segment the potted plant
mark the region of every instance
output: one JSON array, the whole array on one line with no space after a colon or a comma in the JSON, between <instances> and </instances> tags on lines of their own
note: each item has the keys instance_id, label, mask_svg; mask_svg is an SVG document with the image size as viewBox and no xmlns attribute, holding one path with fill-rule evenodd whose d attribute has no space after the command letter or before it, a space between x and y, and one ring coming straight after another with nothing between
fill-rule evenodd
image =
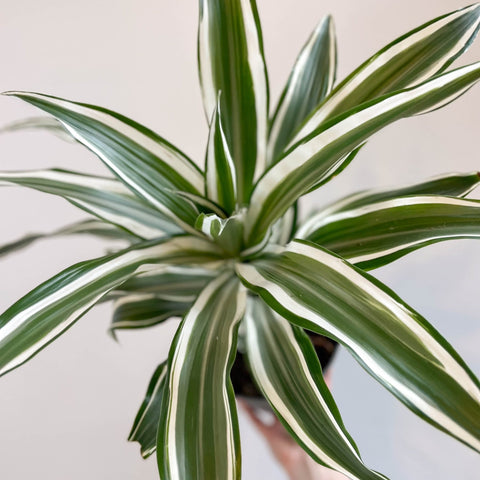
<instances>
[{"instance_id":1,"label":"potted plant","mask_svg":"<svg viewBox=\"0 0 480 480\"><path fill-rule=\"evenodd\" d=\"M96 154L113 173L109 178L62 170L1 172L0 182L5 185L21 185L63 197L93 217L54 234L93 234L127 241L129 246L104 256L72 266L36 288L0 315L0 376L30 360L98 302L114 299L115 309L111 330L149 327L175 315L183 317L166 360L156 369L129 436L140 443L144 457L156 452L162 479L234 479L240 477L238 428L233 389L229 374L238 351L245 357L256 385L294 439L319 463L357 480L387 478L365 466L323 379L321 366L308 332L327 337L347 348L368 372L417 415L472 448L480 451L480 392L478 380L456 352L426 320L368 272L434 242L458 238L477 238L480 234L480 203L464 198L480 181L478 173L450 174L395 189L360 192L330 205L301 223L297 218L297 201L341 173L373 134L396 120L440 108L462 94L480 79L480 63L449 70L449 64L466 50L480 26L480 5L474 5L439 17L393 41L335 86L335 42L331 18L324 19L303 47L273 116L269 117L268 86L260 26L254 0L201 0L198 40L199 68L206 115L210 125L204 168L200 168L183 153L151 130L111 110L36 93L6 92L52 115L55 120L34 121L32 125L67 134ZM32 243L39 237L34 235L2 248L4 254ZM11 128L31 127L32 121Z\"/></svg>"}]
</instances>

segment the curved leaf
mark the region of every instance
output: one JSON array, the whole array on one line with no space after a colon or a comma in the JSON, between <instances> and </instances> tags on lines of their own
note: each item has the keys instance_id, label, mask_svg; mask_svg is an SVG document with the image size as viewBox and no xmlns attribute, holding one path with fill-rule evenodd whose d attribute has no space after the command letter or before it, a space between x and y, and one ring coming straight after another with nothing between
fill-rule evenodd
<instances>
[{"instance_id":1,"label":"curved leaf","mask_svg":"<svg viewBox=\"0 0 480 480\"><path fill-rule=\"evenodd\" d=\"M255 0L200 0L200 14L198 36L198 54L200 79L207 118L211 119L216 105L218 92L221 92L221 105L223 125L225 134L236 169L237 191L239 205L245 203L248 199L254 179L260 175L265 166L268 111L268 83L263 52L263 44Z\"/></svg>"},{"instance_id":2,"label":"curved leaf","mask_svg":"<svg viewBox=\"0 0 480 480\"><path fill-rule=\"evenodd\" d=\"M480 6L478 3L436 18L398 38L371 57L339 84L325 101L302 127L293 140L292 144L307 136L323 123L337 115L347 111L365 102L391 92L418 84L444 70L469 47L477 35L480 24Z\"/></svg>"},{"instance_id":3,"label":"curved leaf","mask_svg":"<svg viewBox=\"0 0 480 480\"><path fill-rule=\"evenodd\" d=\"M0 186L11 185L18 185L55 195L61 196L77 207L99 218L123 228L137 237L149 239L161 236L163 232L172 233L178 233L179 229L172 221L142 199L133 194L121 183L115 179L82 174L63 170L55 169L13 172L0 172Z\"/></svg>"},{"instance_id":4,"label":"curved leaf","mask_svg":"<svg viewBox=\"0 0 480 480\"><path fill-rule=\"evenodd\" d=\"M480 383L451 346L422 316L404 303L387 287L361 270L327 251L306 242L294 241L287 248L253 263L236 265L238 273L245 284L264 299L267 304L292 323L330 337L345 345L367 371L410 409L435 426L455 437L472 448L480 452Z\"/></svg>"},{"instance_id":5,"label":"curved leaf","mask_svg":"<svg viewBox=\"0 0 480 480\"><path fill-rule=\"evenodd\" d=\"M352 479L385 479L385 477L369 470L362 462L356 446L346 430L332 396L323 379L321 367L314 349L309 338L300 328L292 326L284 319L278 316L260 299L253 297L249 299L244 321L246 350L250 368L262 392L284 425L302 447L319 463L346 475Z\"/></svg>"},{"instance_id":6,"label":"curved leaf","mask_svg":"<svg viewBox=\"0 0 480 480\"><path fill-rule=\"evenodd\" d=\"M336 44L333 20L330 16L326 16L318 25L299 54L277 106L275 113L272 119L268 145L268 153L269 163L274 162L280 157L293 137L298 128L309 115L331 91L335 80L336 68Z\"/></svg>"},{"instance_id":7,"label":"curved leaf","mask_svg":"<svg viewBox=\"0 0 480 480\"><path fill-rule=\"evenodd\" d=\"M253 245L260 242L270 226L301 196L341 167L349 153L382 128L398 119L410 116L443 104L448 99L465 91L480 79L480 62L438 76L418 86L390 94L354 109L322 126L309 137L296 145L277 163L270 168L257 183L253 192L245 226L247 245Z\"/></svg>"},{"instance_id":8,"label":"curved leaf","mask_svg":"<svg viewBox=\"0 0 480 480\"><path fill-rule=\"evenodd\" d=\"M136 441L140 444L142 457L146 458L156 451L156 441L165 382L168 370L166 361L157 367L148 386L145 397L135 418L128 440L133 442Z\"/></svg>"},{"instance_id":9,"label":"curved leaf","mask_svg":"<svg viewBox=\"0 0 480 480\"><path fill-rule=\"evenodd\" d=\"M238 280L227 271L207 285L185 317L175 337L170 351L168 363L169 374L165 386L157 446L157 457L161 477L165 480L177 479L204 480L218 479L227 480L240 479L238 424L233 389L229 377L229 372L235 358L238 324L245 310L246 293Z\"/></svg>"},{"instance_id":10,"label":"curved leaf","mask_svg":"<svg viewBox=\"0 0 480 480\"><path fill-rule=\"evenodd\" d=\"M26 92L9 92L5 94L17 97L54 116L63 123L72 136L98 156L114 174L132 190L185 230L194 233L193 225L198 212L192 204L174 193L178 190L200 195L203 190L203 175L190 159L155 133L135 122L115 112L95 106L70 101L51 96Z\"/></svg>"},{"instance_id":11,"label":"curved leaf","mask_svg":"<svg viewBox=\"0 0 480 480\"><path fill-rule=\"evenodd\" d=\"M365 270L379 267L391 262L421 247L445 240L468 238L480 238L480 201L459 199L447 197L425 195L400 197L370 204L333 214L318 222L317 227L304 238L336 253Z\"/></svg>"},{"instance_id":12,"label":"curved leaf","mask_svg":"<svg viewBox=\"0 0 480 480\"><path fill-rule=\"evenodd\" d=\"M213 243L189 236L182 236L157 240L136 245L120 252L93 260L82 262L70 267L34 289L0 315L0 376L24 363L32 357L66 330L106 294L126 280L141 271L147 264L164 263L172 264L185 263L206 263L220 259Z\"/></svg>"},{"instance_id":13,"label":"curved leaf","mask_svg":"<svg viewBox=\"0 0 480 480\"><path fill-rule=\"evenodd\" d=\"M68 132L64 127L61 122L54 118L50 117L31 117L17 121L16 121L0 127L0 133L12 133L17 131L42 129L51 132L59 138L68 142L77 142Z\"/></svg>"}]
</instances>

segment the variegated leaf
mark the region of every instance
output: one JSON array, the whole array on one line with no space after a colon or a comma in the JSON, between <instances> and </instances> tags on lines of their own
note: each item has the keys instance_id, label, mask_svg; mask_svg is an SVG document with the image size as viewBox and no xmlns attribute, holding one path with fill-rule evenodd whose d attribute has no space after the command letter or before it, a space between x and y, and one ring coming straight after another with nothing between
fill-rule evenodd
<instances>
[{"instance_id":1,"label":"variegated leaf","mask_svg":"<svg viewBox=\"0 0 480 480\"><path fill-rule=\"evenodd\" d=\"M87 220L78 222L69 226L61 228L49 233L37 233L29 234L21 238L7 244L0 246L0 257L17 251L25 248L40 240L57 237L81 234L88 234L102 238L118 240L125 240L132 243L136 243L138 238L129 234L129 233L110 224L96 220Z\"/></svg>"},{"instance_id":2,"label":"variegated leaf","mask_svg":"<svg viewBox=\"0 0 480 480\"><path fill-rule=\"evenodd\" d=\"M209 480L213 479L232 480L240 479L238 424L233 389L229 377L229 372L235 358L237 330L245 309L246 293L238 280L229 272L225 272L207 285L185 317L175 337L170 351L168 363L169 374L165 386L157 446L157 455L160 474L163 480Z\"/></svg>"},{"instance_id":3,"label":"variegated leaf","mask_svg":"<svg viewBox=\"0 0 480 480\"><path fill-rule=\"evenodd\" d=\"M119 286L116 291L129 294L136 293L152 293L157 297L166 300L178 302L193 302L205 285L216 276L216 271L203 268L162 266L148 269L145 273L134 276Z\"/></svg>"},{"instance_id":4,"label":"variegated leaf","mask_svg":"<svg viewBox=\"0 0 480 480\"><path fill-rule=\"evenodd\" d=\"M0 127L0 133L9 133L26 130L45 130L52 133L61 139L72 143L76 141L68 132L62 124L61 122L54 118L50 117L32 117L23 119Z\"/></svg>"},{"instance_id":5,"label":"variegated leaf","mask_svg":"<svg viewBox=\"0 0 480 480\"><path fill-rule=\"evenodd\" d=\"M245 343L248 362L257 384L279 418L300 445L319 463L346 475L348 478L360 480L387 478L368 469L361 460L357 447L346 430L333 398L323 379L321 366L311 342L302 329L290 325L285 319L275 314L259 297L250 297L247 306L247 311L244 321Z\"/></svg>"},{"instance_id":6,"label":"variegated leaf","mask_svg":"<svg viewBox=\"0 0 480 480\"><path fill-rule=\"evenodd\" d=\"M138 237L147 239L156 238L165 233L177 233L181 230L168 218L148 203L134 194L120 182L113 178L102 177L55 169L53 170L42 170L11 172L0 172L0 186L11 185L19 185L62 197L77 207L108 222L117 225Z\"/></svg>"},{"instance_id":7,"label":"variegated leaf","mask_svg":"<svg viewBox=\"0 0 480 480\"><path fill-rule=\"evenodd\" d=\"M17 97L56 117L77 140L97 155L115 175L133 191L185 230L193 232L193 226L198 212L192 203L177 195L175 191L183 191L200 195L203 190L203 175L191 160L161 137L145 127L117 113L96 106L73 102L50 96L26 92L7 92L7 94Z\"/></svg>"},{"instance_id":8,"label":"variegated leaf","mask_svg":"<svg viewBox=\"0 0 480 480\"><path fill-rule=\"evenodd\" d=\"M66 330L106 294L126 280L144 269L146 265L163 263L172 264L186 263L191 264L208 263L219 259L218 251L212 243L190 236L181 236L146 242L114 254L74 265L48 280L30 292L0 315L0 376L27 361Z\"/></svg>"},{"instance_id":9,"label":"variegated leaf","mask_svg":"<svg viewBox=\"0 0 480 480\"><path fill-rule=\"evenodd\" d=\"M333 20L328 15L320 22L299 54L288 80L287 84L281 96L272 119L268 144L268 155L269 163L275 162L281 155L293 137L298 128L330 92L334 84L336 71L336 43Z\"/></svg>"},{"instance_id":10,"label":"variegated leaf","mask_svg":"<svg viewBox=\"0 0 480 480\"><path fill-rule=\"evenodd\" d=\"M236 208L236 190L237 184L235 167L225 135L222 123L222 118L220 106L220 96L211 121L207 149L205 165L206 189L206 196L219 205L230 215Z\"/></svg>"},{"instance_id":11,"label":"variegated leaf","mask_svg":"<svg viewBox=\"0 0 480 480\"><path fill-rule=\"evenodd\" d=\"M328 216L317 223L316 228L303 237L336 253L365 270L381 267L421 247L445 240L468 238L480 238L480 201L460 199L449 197L424 195L399 197L360 206L348 210L344 209L337 213Z\"/></svg>"},{"instance_id":12,"label":"variegated leaf","mask_svg":"<svg viewBox=\"0 0 480 480\"><path fill-rule=\"evenodd\" d=\"M164 387L167 374L167 362L165 361L157 367L148 386L145 397L135 418L128 440L133 442L135 441L139 443L142 457L146 458L156 451L156 442Z\"/></svg>"},{"instance_id":13,"label":"variegated leaf","mask_svg":"<svg viewBox=\"0 0 480 480\"><path fill-rule=\"evenodd\" d=\"M216 105L218 92L221 92L221 104L223 125L225 134L236 169L237 191L237 200L241 206L247 201L254 181L262 172L265 166L268 112L268 84L263 53L263 44L255 0L233 0L226 2L222 0L200 0L200 13L198 39L199 72L207 118L211 119Z\"/></svg>"},{"instance_id":14,"label":"variegated leaf","mask_svg":"<svg viewBox=\"0 0 480 480\"><path fill-rule=\"evenodd\" d=\"M312 115L296 135L292 144L309 135L319 126L328 120L365 102L385 94L417 84L444 70L470 46L477 34L480 24L480 6L478 3L439 17L401 36L372 56L338 85L325 101Z\"/></svg>"},{"instance_id":15,"label":"variegated leaf","mask_svg":"<svg viewBox=\"0 0 480 480\"><path fill-rule=\"evenodd\" d=\"M115 301L113 319L109 329L113 335L117 329L136 329L150 327L158 324L172 317L182 317L191 306L191 302L182 302L162 299L154 294L148 293L138 293L140 294L125 295Z\"/></svg>"},{"instance_id":16,"label":"variegated leaf","mask_svg":"<svg viewBox=\"0 0 480 480\"><path fill-rule=\"evenodd\" d=\"M346 155L364 142L369 137L387 125L399 119L423 112L444 104L449 99L465 91L480 79L480 62L438 76L418 86L388 95L368 103L341 116L322 126L306 139L295 146L277 163L270 168L257 183L251 199L251 205L247 216L245 228L247 245L253 245L260 242L271 225L302 195L341 168Z\"/></svg>"},{"instance_id":17,"label":"variegated leaf","mask_svg":"<svg viewBox=\"0 0 480 480\"><path fill-rule=\"evenodd\" d=\"M347 347L364 368L409 408L427 421L480 452L480 385L477 379L450 345L420 314L409 307L382 283L342 259L323 249L303 241L294 241L286 248L253 263L237 265L238 274L248 287L263 298L274 310L294 324L331 337Z\"/></svg>"}]
</instances>

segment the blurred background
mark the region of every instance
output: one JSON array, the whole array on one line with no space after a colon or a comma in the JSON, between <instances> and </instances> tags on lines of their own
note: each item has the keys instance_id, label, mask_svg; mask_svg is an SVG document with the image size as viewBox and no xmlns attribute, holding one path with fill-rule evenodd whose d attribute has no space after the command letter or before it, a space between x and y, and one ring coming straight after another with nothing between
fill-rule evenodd
<instances>
[{"instance_id":1,"label":"blurred background","mask_svg":"<svg viewBox=\"0 0 480 480\"><path fill-rule=\"evenodd\" d=\"M207 134L196 70L196 44L197 2L165 0L15 0L0 0L0 90L35 90L114 109L150 127L202 163ZM177 322L172 321L151 330L119 333L119 344L106 335L112 307L108 304L95 308L27 365L0 379L0 479L83 480L152 480L157 478L155 459L141 460L137 445L125 441L153 369L164 359ZM479 480L480 456L424 423L373 381L343 350L333 364L333 391L348 429L357 442L367 464L394 479ZM435 113L404 120L386 129L370 141L343 175L307 199L303 212L359 189L412 182L445 172L479 170L480 85L453 104ZM274 105L299 49L324 13L334 14L338 38L338 76L339 80L379 48L405 32L437 16L467 4L456 0L361 0L297 0L258 0ZM428 247L374 273L439 329L478 375L480 371L480 325L478 321L478 288L480 277L480 242L457 241ZM83 236L36 243L34 247L0 260L0 312L40 282L75 262L103 254L106 244ZM106 173L100 161L82 147L68 144L43 132L26 132L0 136L0 170L58 167L96 173ZM82 218L81 213L59 198L19 188L1 188L0 193L0 245L30 232L45 232ZM246 417L241 412L243 479L286 478L276 465L264 443ZM0 98L0 125L37 114L34 109L12 98ZM480 42L473 46L457 65L480 59Z\"/></svg>"}]
</instances>

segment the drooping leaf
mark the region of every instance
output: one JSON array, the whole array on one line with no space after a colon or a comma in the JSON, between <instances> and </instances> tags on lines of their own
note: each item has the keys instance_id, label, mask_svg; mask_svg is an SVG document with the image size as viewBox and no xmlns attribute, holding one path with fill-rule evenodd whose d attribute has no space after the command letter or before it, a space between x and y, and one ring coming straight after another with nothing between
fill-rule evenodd
<instances>
[{"instance_id":1,"label":"drooping leaf","mask_svg":"<svg viewBox=\"0 0 480 480\"><path fill-rule=\"evenodd\" d=\"M147 459L156 449L156 442L164 387L167 374L167 362L165 361L157 367L148 386L146 394L134 421L128 440L133 442L135 441L139 443L142 457Z\"/></svg>"},{"instance_id":2,"label":"drooping leaf","mask_svg":"<svg viewBox=\"0 0 480 480\"><path fill-rule=\"evenodd\" d=\"M237 191L237 200L241 205L247 201L255 178L259 177L265 166L268 111L268 84L263 52L263 44L255 0L200 0L200 14L198 36L198 48L199 72L206 115L210 121L216 106L218 92L221 92L221 108L224 131L236 169Z\"/></svg>"},{"instance_id":3,"label":"drooping leaf","mask_svg":"<svg viewBox=\"0 0 480 480\"><path fill-rule=\"evenodd\" d=\"M129 234L129 233L110 224L96 220L86 220L61 228L49 233L35 233L29 234L21 238L7 244L0 246L0 257L18 251L27 247L39 240L63 236L67 236L81 234L88 234L102 238L118 240L126 240L133 243L137 242L138 238Z\"/></svg>"},{"instance_id":4,"label":"drooping leaf","mask_svg":"<svg viewBox=\"0 0 480 480\"><path fill-rule=\"evenodd\" d=\"M0 172L0 186L10 185L19 185L62 197L77 207L101 219L119 226L138 237L147 239L159 237L164 233L177 233L181 230L167 217L143 200L135 195L121 183L115 179L82 174L69 171L55 169L53 170L42 170L11 172Z\"/></svg>"},{"instance_id":5,"label":"drooping leaf","mask_svg":"<svg viewBox=\"0 0 480 480\"><path fill-rule=\"evenodd\" d=\"M480 62L438 76L418 86L390 94L365 104L342 115L322 126L305 139L293 147L281 160L266 171L255 187L245 225L247 245L259 243L272 223L276 221L298 198L340 168L350 152L363 143L369 137L395 120L411 116L444 104L449 99L465 91L480 79Z\"/></svg>"},{"instance_id":6,"label":"drooping leaf","mask_svg":"<svg viewBox=\"0 0 480 480\"><path fill-rule=\"evenodd\" d=\"M367 371L410 409L435 426L455 437L472 448L480 452L480 384L456 352L436 330L417 312L410 308L382 283L340 258L321 248L303 241L294 241L286 248L253 263L237 265L237 272L248 287L263 298L267 304L292 323L332 338L344 345Z\"/></svg>"},{"instance_id":7,"label":"drooping leaf","mask_svg":"<svg viewBox=\"0 0 480 480\"><path fill-rule=\"evenodd\" d=\"M421 247L445 240L468 238L480 238L480 201L438 196L425 195L399 197L357 207L350 210L344 209L337 213L328 216L322 221L318 222L316 228L303 237L336 253L365 270L377 268L393 261Z\"/></svg>"},{"instance_id":8,"label":"drooping leaf","mask_svg":"<svg viewBox=\"0 0 480 480\"><path fill-rule=\"evenodd\" d=\"M443 71L470 46L477 34L480 24L480 6L478 3L439 17L401 36L372 56L338 85L302 127L293 140L292 144L309 135L319 126L335 116L351 109L365 102L385 94L417 84Z\"/></svg>"},{"instance_id":9,"label":"drooping leaf","mask_svg":"<svg viewBox=\"0 0 480 480\"><path fill-rule=\"evenodd\" d=\"M336 72L336 43L333 20L330 16L326 16L318 25L301 51L290 74L286 87L282 93L271 122L268 146L268 155L269 163L274 162L279 158L293 137L298 128L303 122L330 92L334 84Z\"/></svg>"},{"instance_id":10,"label":"drooping leaf","mask_svg":"<svg viewBox=\"0 0 480 480\"><path fill-rule=\"evenodd\" d=\"M262 392L284 425L297 441L317 462L344 474L353 479L384 479L387 478L370 470L363 464L356 446L346 430L332 396L323 379L321 366L311 342L302 329L292 326L284 319L277 315L257 296L249 299L244 321L246 350L250 368Z\"/></svg>"},{"instance_id":11,"label":"drooping leaf","mask_svg":"<svg viewBox=\"0 0 480 480\"><path fill-rule=\"evenodd\" d=\"M207 197L221 206L227 213L231 214L236 209L236 190L237 184L235 166L231 155L222 124L222 117L220 107L220 102L218 102L211 122L205 163L206 193Z\"/></svg>"},{"instance_id":12,"label":"drooping leaf","mask_svg":"<svg viewBox=\"0 0 480 480\"><path fill-rule=\"evenodd\" d=\"M183 191L200 195L203 190L203 175L191 160L165 140L150 130L131 120L115 112L95 106L69 101L55 97L27 92L8 92L5 94L17 97L56 117L77 140L97 155L116 176L126 184L131 190L144 199L186 231L194 231L193 226L198 213L193 204L177 195L175 191Z\"/></svg>"},{"instance_id":13,"label":"drooping leaf","mask_svg":"<svg viewBox=\"0 0 480 480\"><path fill-rule=\"evenodd\" d=\"M229 480L240 479L238 426L233 388L230 381L229 372L235 358L237 330L245 309L246 293L238 280L229 272L225 272L207 285L185 317L173 341L168 360L169 373L165 385L157 447L157 456L160 474L163 480L181 479L202 480L220 479Z\"/></svg>"},{"instance_id":14,"label":"drooping leaf","mask_svg":"<svg viewBox=\"0 0 480 480\"><path fill-rule=\"evenodd\" d=\"M61 139L72 143L76 141L68 132L64 127L61 122L54 118L50 117L32 117L23 119L0 127L0 133L11 133L26 130L45 130L52 133Z\"/></svg>"},{"instance_id":15,"label":"drooping leaf","mask_svg":"<svg viewBox=\"0 0 480 480\"><path fill-rule=\"evenodd\" d=\"M30 292L0 315L0 376L24 363L46 346L66 330L106 294L126 280L142 270L146 265L158 263L175 264L181 263L198 264L219 260L218 252L212 243L190 236L180 236L141 243L114 254L76 264L48 280Z\"/></svg>"},{"instance_id":16,"label":"drooping leaf","mask_svg":"<svg viewBox=\"0 0 480 480\"><path fill-rule=\"evenodd\" d=\"M182 302L162 299L154 294L148 293L121 296L116 302L114 306L113 320L110 326L110 331L114 334L115 331L121 329L136 329L150 327L158 324L172 317L182 317L191 306L191 302Z\"/></svg>"},{"instance_id":17,"label":"drooping leaf","mask_svg":"<svg viewBox=\"0 0 480 480\"><path fill-rule=\"evenodd\" d=\"M208 270L203 268L162 266L158 266L141 274L134 276L119 286L117 290L121 293L152 293L157 297L166 300L181 302L193 302L205 285L215 277L216 273L214 270Z\"/></svg>"}]
</instances>

